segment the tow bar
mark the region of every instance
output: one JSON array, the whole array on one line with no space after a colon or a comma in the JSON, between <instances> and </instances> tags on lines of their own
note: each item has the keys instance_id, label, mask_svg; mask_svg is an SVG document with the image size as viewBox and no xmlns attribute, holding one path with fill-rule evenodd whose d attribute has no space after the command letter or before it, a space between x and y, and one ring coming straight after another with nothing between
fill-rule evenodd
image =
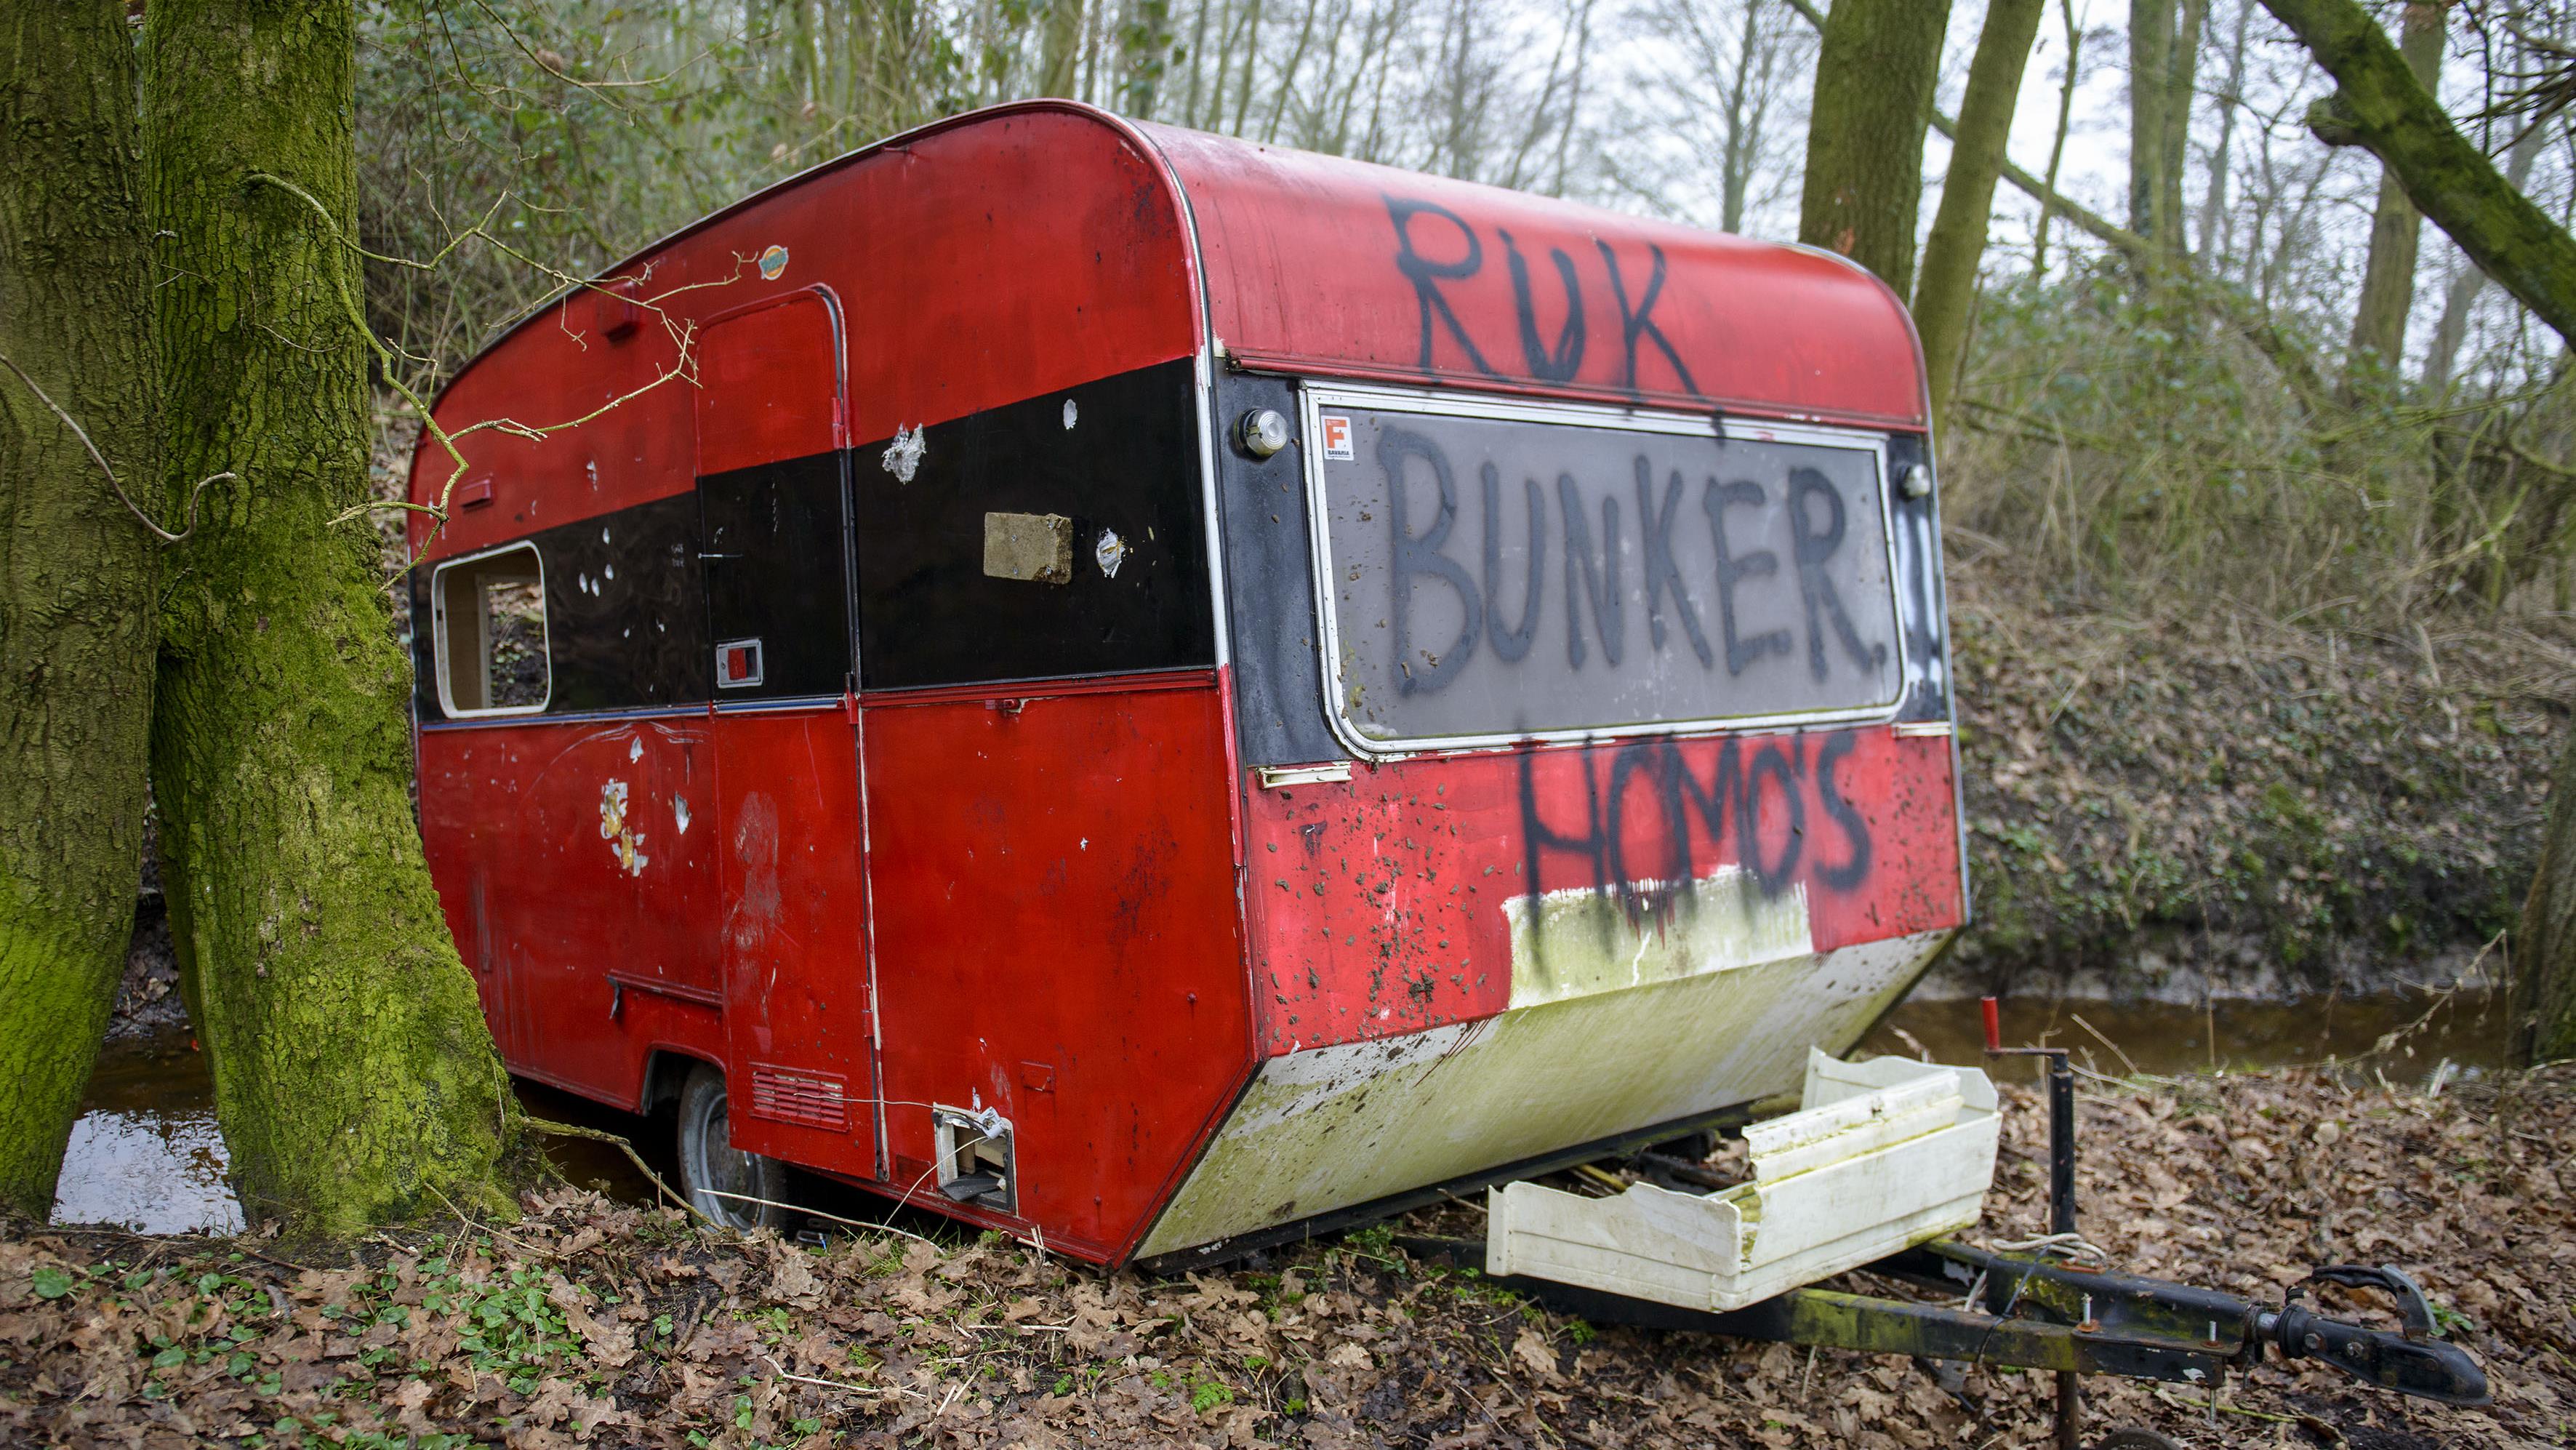
<instances>
[{"instance_id":1,"label":"tow bar","mask_svg":"<svg viewBox=\"0 0 2576 1450\"><path fill-rule=\"evenodd\" d=\"M1923 1302L1799 1286L1752 1302L1724 1303L1732 1261L1719 1254L1716 1272L1678 1279L1670 1266L1697 1258L1688 1240L1702 1201L1634 1185L1641 1202L1630 1210L1617 1199L1541 1203L1566 1196L1520 1184L1497 1194L1487 1241L1399 1238L1411 1252L1465 1264L1482 1257L1495 1282L1558 1310L1598 1322L2054 1372L2057 1377L2056 1443L2077 1450L2083 1425L2079 1376L2100 1374L2205 1387L2213 1402L2228 1370L2253 1368L2270 1345L2286 1359L2313 1359L2379 1389L2465 1407L2490 1403L2487 1377L2465 1350L2436 1338L2432 1308L2417 1284L2394 1266L2329 1265L2315 1270L2271 1308L2238 1296L2094 1267L2060 1255L2081 1243L2076 1227L2074 1074L2063 1048L2003 1048L1994 1000L1986 999L1987 1054L2044 1057L2050 1112L2050 1235L2026 1245L1987 1250L1941 1234L1856 1266L1940 1295ZM2319 1284L2379 1291L2394 1301L2403 1327L2379 1330L2326 1317L2301 1302ZM1885 1122L1884 1109L1850 1102L1838 1110L1866 1131ZM1611 1225L1620 1244L1567 1242L1585 1224ZM1670 1289L1677 1282L1698 1293L1703 1283L1721 1307L1694 1307ZM1759 1219L1759 1206L1718 1208L1728 1222ZM1504 1196L1528 1192L1535 1216ZM1920 1083L1895 1090L1922 1098Z\"/></svg>"}]
</instances>

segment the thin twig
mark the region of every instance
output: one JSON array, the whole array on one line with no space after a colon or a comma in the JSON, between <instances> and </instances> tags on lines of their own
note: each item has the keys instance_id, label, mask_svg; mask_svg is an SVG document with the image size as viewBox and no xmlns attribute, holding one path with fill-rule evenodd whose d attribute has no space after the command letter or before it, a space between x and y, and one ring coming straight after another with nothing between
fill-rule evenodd
<instances>
[{"instance_id":1,"label":"thin twig","mask_svg":"<svg viewBox=\"0 0 2576 1450\"><path fill-rule=\"evenodd\" d=\"M821 1218L847 1226L896 1235L938 1248L935 1240L886 1224L846 1218L803 1205L777 1201L744 1194L708 1189L697 1190L711 1197L770 1206Z\"/></svg>"},{"instance_id":2,"label":"thin twig","mask_svg":"<svg viewBox=\"0 0 2576 1450\"><path fill-rule=\"evenodd\" d=\"M764 1353L760 1357L770 1364L779 1377L790 1381L880 1397L890 1392L884 1387L864 1386L789 1372L772 1356Z\"/></svg>"},{"instance_id":3,"label":"thin twig","mask_svg":"<svg viewBox=\"0 0 2576 1450\"><path fill-rule=\"evenodd\" d=\"M2120 1046L2095 1028L2080 1015L2069 1012L2070 1019L2119 1056L2134 1078L2147 1076Z\"/></svg>"},{"instance_id":4,"label":"thin twig","mask_svg":"<svg viewBox=\"0 0 2576 1450\"><path fill-rule=\"evenodd\" d=\"M583 1138L610 1143L620 1148L655 1188L675 1204L710 1226L715 1226L712 1219L672 1189L646 1162L627 1138L604 1131L523 1115L521 1121L526 1125L549 1135Z\"/></svg>"},{"instance_id":5,"label":"thin twig","mask_svg":"<svg viewBox=\"0 0 2576 1450\"><path fill-rule=\"evenodd\" d=\"M5 354L0 354L0 366L4 366L78 438L85 450L101 470L118 499L148 531L167 544L178 544L194 533L199 498L207 487L218 481L238 478L232 471L220 472L198 482L190 492L186 512L186 527L179 533L171 533L163 528L134 503L108 462L79 422L57 403L17 364Z\"/></svg>"}]
</instances>

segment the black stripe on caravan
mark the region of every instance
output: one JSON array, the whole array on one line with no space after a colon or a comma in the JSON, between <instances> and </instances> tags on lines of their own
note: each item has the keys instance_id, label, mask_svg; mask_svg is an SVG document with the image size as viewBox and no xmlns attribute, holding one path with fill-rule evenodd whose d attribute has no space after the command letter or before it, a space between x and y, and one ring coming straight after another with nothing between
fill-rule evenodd
<instances>
[{"instance_id":1,"label":"black stripe on caravan","mask_svg":"<svg viewBox=\"0 0 2576 1450\"><path fill-rule=\"evenodd\" d=\"M699 504L693 494L679 494L534 532L523 541L535 546L543 564L551 689L546 715L701 704L709 697L712 669L701 566ZM414 570L411 578L417 718L427 722L443 719L435 679L429 591L438 566Z\"/></svg>"},{"instance_id":2,"label":"black stripe on caravan","mask_svg":"<svg viewBox=\"0 0 2576 1450\"><path fill-rule=\"evenodd\" d=\"M1213 665L1214 635L1203 522L1193 361L1184 357L928 427L909 482L901 481L885 439L858 448L854 466L862 630L861 674L868 688L906 688L990 680L1029 679ZM1072 577L1062 585L987 576L983 570L986 514L1058 515L1071 521Z\"/></svg>"},{"instance_id":3,"label":"black stripe on caravan","mask_svg":"<svg viewBox=\"0 0 2576 1450\"><path fill-rule=\"evenodd\" d=\"M889 467L890 438L863 445L845 455L855 526L863 683L872 689L1015 682L1213 665L1215 659L1199 487L1193 364L1180 358L925 428L909 482ZM839 694L849 673L840 457L818 455L702 478L696 490L529 534L544 563L552 691L546 716ZM983 571L986 513L1063 516L1074 541L1071 578L1060 584L991 577ZM412 574L418 715L440 720L428 625L432 567ZM739 637L763 640L764 683L752 689L714 690L714 644Z\"/></svg>"}]
</instances>

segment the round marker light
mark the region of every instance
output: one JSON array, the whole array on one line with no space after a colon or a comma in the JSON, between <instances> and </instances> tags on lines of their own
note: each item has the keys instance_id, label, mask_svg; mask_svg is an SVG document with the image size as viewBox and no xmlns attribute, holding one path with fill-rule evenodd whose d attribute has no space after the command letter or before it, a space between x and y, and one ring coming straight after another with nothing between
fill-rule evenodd
<instances>
[{"instance_id":1,"label":"round marker light","mask_svg":"<svg viewBox=\"0 0 2576 1450\"><path fill-rule=\"evenodd\" d=\"M1918 463L1909 466L1901 476L1900 485L1904 497L1916 500L1929 496L1933 489L1932 474L1927 466Z\"/></svg>"},{"instance_id":2,"label":"round marker light","mask_svg":"<svg viewBox=\"0 0 2576 1450\"><path fill-rule=\"evenodd\" d=\"M1290 440L1289 422L1278 410L1262 408L1248 411L1240 420L1239 435L1242 446L1252 456L1265 459L1274 456L1286 447Z\"/></svg>"}]
</instances>

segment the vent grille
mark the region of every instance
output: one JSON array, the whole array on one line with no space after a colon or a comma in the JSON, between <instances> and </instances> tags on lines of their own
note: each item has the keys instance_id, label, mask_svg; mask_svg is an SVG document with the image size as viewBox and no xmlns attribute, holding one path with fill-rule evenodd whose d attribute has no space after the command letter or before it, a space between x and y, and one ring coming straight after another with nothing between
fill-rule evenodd
<instances>
[{"instance_id":1,"label":"vent grille","mask_svg":"<svg viewBox=\"0 0 2576 1450\"><path fill-rule=\"evenodd\" d=\"M828 1130L845 1130L848 1122L845 1080L838 1076L754 1065L751 1073L751 1116Z\"/></svg>"}]
</instances>

